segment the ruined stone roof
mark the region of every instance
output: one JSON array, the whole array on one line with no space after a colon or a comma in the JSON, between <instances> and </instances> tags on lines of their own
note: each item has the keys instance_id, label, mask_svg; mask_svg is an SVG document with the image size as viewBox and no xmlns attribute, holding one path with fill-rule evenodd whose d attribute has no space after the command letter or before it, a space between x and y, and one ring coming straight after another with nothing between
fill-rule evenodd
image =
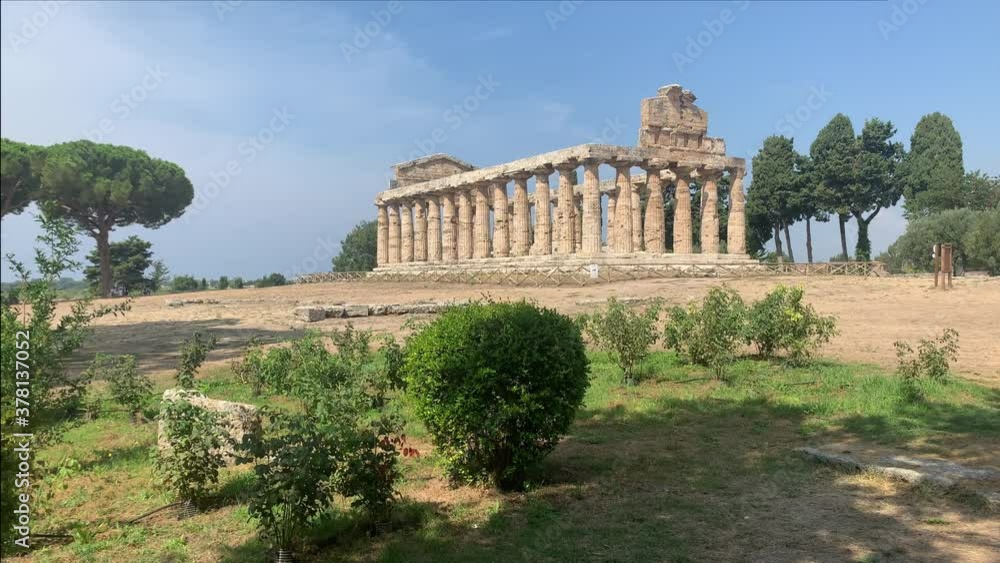
<instances>
[{"instance_id":1,"label":"ruined stone roof","mask_svg":"<svg viewBox=\"0 0 1000 563\"><path fill-rule=\"evenodd\" d=\"M446 160L466 169L471 170L477 169L474 165L452 156L445 153L436 153L416 159L397 163L392 165L393 168L404 168L411 167L439 160Z\"/></svg>"}]
</instances>

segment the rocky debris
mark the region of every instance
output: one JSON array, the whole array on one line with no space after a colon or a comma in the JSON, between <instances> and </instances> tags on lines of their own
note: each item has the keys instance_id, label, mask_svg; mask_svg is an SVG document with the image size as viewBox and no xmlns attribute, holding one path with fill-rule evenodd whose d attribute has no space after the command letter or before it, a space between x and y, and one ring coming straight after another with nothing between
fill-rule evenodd
<instances>
[{"instance_id":1,"label":"rocky debris","mask_svg":"<svg viewBox=\"0 0 1000 563\"><path fill-rule=\"evenodd\" d=\"M391 303L365 304L310 305L296 307L293 312L294 319L306 322L315 322L328 318L355 318L373 316L404 315L409 314L435 314L448 307L464 305L468 301L448 301L444 302L423 302L404 304Z\"/></svg>"},{"instance_id":2,"label":"rocky debris","mask_svg":"<svg viewBox=\"0 0 1000 563\"><path fill-rule=\"evenodd\" d=\"M301 306L295 308L293 314L296 319L308 322L314 322L322 320L327 317L327 311L324 307L312 306Z\"/></svg>"},{"instance_id":3,"label":"rocky debris","mask_svg":"<svg viewBox=\"0 0 1000 563\"><path fill-rule=\"evenodd\" d=\"M221 302L216 299L166 299L165 304L169 307L180 307L185 305L198 304L218 304Z\"/></svg>"},{"instance_id":4,"label":"rocky debris","mask_svg":"<svg viewBox=\"0 0 1000 563\"><path fill-rule=\"evenodd\" d=\"M919 457L889 452L870 453L859 447L861 453L857 454L851 449L846 449L835 444L821 447L799 447L795 451L809 458L834 466L854 471L862 471L874 473L911 483L927 483L946 488L961 487L968 490L985 501L990 507L1000 507L1000 492L978 490L977 486L985 481L994 482L1000 479L1000 471L993 468L974 468L945 460Z\"/></svg>"},{"instance_id":5,"label":"rocky debris","mask_svg":"<svg viewBox=\"0 0 1000 563\"><path fill-rule=\"evenodd\" d=\"M260 415L256 407L252 405L208 398L198 391L182 389L167 389L163 394L162 399L165 403L184 399L193 405L221 414L222 425L231 439L231 443L223 446L222 451L228 465L233 465L237 463L237 449L242 442L245 436L259 434L261 427ZM158 428L158 447L161 451L169 448L164 430L164 423L161 419Z\"/></svg>"}]
</instances>

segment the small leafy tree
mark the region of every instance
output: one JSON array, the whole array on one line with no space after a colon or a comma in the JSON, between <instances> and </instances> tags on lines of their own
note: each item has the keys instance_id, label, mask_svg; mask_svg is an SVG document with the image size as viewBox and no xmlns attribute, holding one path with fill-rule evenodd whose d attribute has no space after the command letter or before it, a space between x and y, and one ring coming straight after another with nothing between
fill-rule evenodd
<instances>
[{"instance_id":1,"label":"small leafy tree","mask_svg":"<svg viewBox=\"0 0 1000 563\"><path fill-rule=\"evenodd\" d=\"M154 260L151 264L151 270L148 276L149 281L152 291L158 291L165 286L169 275L169 270L162 260Z\"/></svg>"},{"instance_id":2,"label":"small leafy tree","mask_svg":"<svg viewBox=\"0 0 1000 563\"><path fill-rule=\"evenodd\" d=\"M427 427L453 479L483 483L508 488L522 488L529 468L549 453L572 422L589 383L588 362L579 327L567 317L529 303L481 302L448 309L407 342L404 370L408 391L416 404L416 412Z\"/></svg>"},{"instance_id":3,"label":"small leafy tree","mask_svg":"<svg viewBox=\"0 0 1000 563\"><path fill-rule=\"evenodd\" d=\"M192 337L184 342L181 349L181 356L176 376L179 387L186 389L194 389L194 379L197 371L205 360L209 351L215 348L216 342L216 338L213 336L203 340L201 333L196 332Z\"/></svg>"},{"instance_id":4,"label":"small leafy tree","mask_svg":"<svg viewBox=\"0 0 1000 563\"><path fill-rule=\"evenodd\" d=\"M230 288L229 287L229 278L226 276L220 276L220 277L218 281L218 289L222 290Z\"/></svg>"},{"instance_id":5,"label":"small leafy tree","mask_svg":"<svg viewBox=\"0 0 1000 563\"><path fill-rule=\"evenodd\" d=\"M198 289L201 290L207 290L208 288L208 284L206 278L202 278L199 283Z\"/></svg>"},{"instance_id":6,"label":"small leafy tree","mask_svg":"<svg viewBox=\"0 0 1000 563\"><path fill-rule=\"evenodd\" d=\"M110 392L114 400L127 409L131 422L140 422L142 415L141 409L147 398L152 394L153 386L149 379L138 372L134 355L123 355L115 356L98 353L88 369L88 377L95 379L105 379L108 383Z\"/></svg>"},{"instance_id":7,"label":"small leafy tree","mask_svg":"<svg viewBox=\"0 0 1000 563\"><path fill-rule=\"evenodd\" d=\"M835 317L818 315L812 305L803 302L804 290L799 287L788 287L780 285L750 307L747 341L755 346L762 357L770 359L780 352L786 353L789 361L793 363L800 363L808 359L814 350L837 334Z\"/></svg>"},{"instance_id":8,"label":"small leafy tree","mask_svg":"<svg viewBox=\"0 0 1000 563\"><path fill-rule=\"evenodd\" d=\"M276 550L292 550L300 539L302 531L306 524L330 505L332 491L332 478L344 450L336 435L326 431L313 420L302 415L264 410L271 421L261 440L253 445L252 450L257 460L254 470L256 478L253 482L248 503L248 513L257 520L263 538Z\"/></svg>"},{"instance_id":9,"label":"small leafy tree","mask_svg":"<svg viewBox=\"0 0 1000 563\"><path fill-rule=\"evenodd\" d=\"M140 290L149 282L145 277L146 270L150 268L152 255L151 244L133 235L122 241L109 243L109 255L111 271L111 281L113 286L123 286L130 291ZM99 290L101 282L101 257L96 249L88 255L87 259L91 264L84 269L85 279L95 291Z\"/></svg>"},{"instance_id":10,"label":"small leafy tree","mask_svg":"<svg viewBox=\"0 0 1000 563\"><path fill-rule=\"evenodd\" d=\"M181 275L173 278L171 282L171 287L174 292L181 292L194 291L198 289L199 285L197 280L191 276L185 275Z\"/></svg>"},{"instance_id":11,"label":"small leafy tree","mask_svg":"<svg viewBox=\"0 0 1000 563\"><path fill-rule=\"evenodd\" d=\"M700 306L696 303L689 304L687 308L676 306L668 310L668 319L665 331L665 342L668 347L677 350L679 354L694 363L710 367L718 379L725 379L725 367L734 360L746 334L747 308L739 294L731 288L712 288Z\"/></svg>"},{"instance_id":12,"label":"small leafy tree","mask_svg":"<svg viewBox=\"0 0 1000 563\"><path fill-rule=\"evenodd\" d=\"M610 298L604 311L582 316L580 320L588 336L595 344L608 353L611 360L619 366L623 373L625 384L634 384L643 361L648 356L650 347L657 341L660 335L657 325L661 304L657 301L638 312L614 298Z\"/></svg>"},{"instance_id":13,"label":"small leafy tree","mask_svg":"<svg viewBox=\"0 0 1000 563\"><path fill-rule=\"evenodd\" d=\"M163 476L164 483L177 494L179 499L189 505L199 506L206 497L211 486L218 482L219 471L226 463L222 452L229 439L221 415L195 405L182 397L167 402L160 410L160 418L166 446L158 450L156 466Z\"/></svg>"},{"instance_id":14,"label":"small leafy tree","mask_svg":"<svg viewBox=\"0 0 1000 563\"><path fill-rule=\"evenodd\" d=\"M372 271L376 265L377 227L376 221L362 221L342 240L340 252L332 260L333 271L337 272L356 271Z\"/></svg>"},{"instance_id":15,"label":"small leafy tree","mask_svg":"<svg viewBox=\"0 0 1000 563\"><path fill-rule=\"evenodd\" d=\"M244 285L244 281L242 277L235 277L232 282L232 287L235 289L243 289L245 284Z\"/></svg>"},{"instance_id":16,"label":"small leafy tree","mask_svg":"<svg viewBox=\"0 0 1000 563\"><path fill-rule=\"evenodd\" d=\"M895 342L898 364L897 373L910 383L924 377L934 380L944 380L948 375L950 364L956 361L959 349L958 340L958 332L950 328L945 328L941 335L932 340L924 338L920 340L915 354L910 344L904 341Z\"/></svg>"}]
</instances>

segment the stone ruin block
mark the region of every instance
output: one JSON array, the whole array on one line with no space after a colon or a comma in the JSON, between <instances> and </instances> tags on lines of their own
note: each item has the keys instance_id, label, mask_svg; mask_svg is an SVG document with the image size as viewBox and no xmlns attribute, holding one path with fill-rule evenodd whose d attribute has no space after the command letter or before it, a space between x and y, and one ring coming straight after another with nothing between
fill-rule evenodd
<instances>
[{"instance_id":1,"label":"stone ruin block","mask_svg":"<svg viewBox=\"0 0 1000 563\"><path fill-rule=\"evenodd\" d=\"M238 449L245 436L259 435L261 428L261 419L257 407L252 405L208 398L198 391L182 389L167 389L164 393L162 399L164 403L180 400L185 400L196 406L221 415L222 425L232 442L221 449L227 464L232 465L238 463ZM157 440L158 448L162 451L169 449L164 427L164 423L161 419L158 428L158 436Z\"/></svg>"},{"instance_id":2,"label":"stone ruin block","mask_svg":"<svg viewBox=\"0 0 1000 563\"><path fill-rule=\"evenodd\" d=\"M327 311L324 307L312 306L302 306L300 307L296 307L293 314L296 319L308 322L316 322L325 319L327 315Z\"/></svg>"}]
</instances>

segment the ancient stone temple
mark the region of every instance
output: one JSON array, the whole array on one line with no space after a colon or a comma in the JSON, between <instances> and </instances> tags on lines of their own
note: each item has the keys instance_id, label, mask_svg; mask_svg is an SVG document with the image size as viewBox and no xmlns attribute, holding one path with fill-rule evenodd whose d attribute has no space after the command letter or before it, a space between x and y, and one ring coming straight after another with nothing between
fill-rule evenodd
<instances>
[{"instance_id":1,"label":"ancient stone temple","mask_svg":"<svg viewBox=\"0 0 1000 563\"><path fill-rule=\"evenodd\" d=\"M708 114L694 104L695 95L677 84L660 88L656 96L642 101L638 147L588 143L481 169L448 155L437 154L395 165L390 189L378 194L375 201L378 212L377 271L412 271L505 266L514 268L612 264L698 264L750 262L746 253L743 181L745 160L726 156L724 140L707 136ZM729 181L727 233L720 235L719 186L725 174ZM601 180L601 166L614 170L613 179ZM672 228L668 233L666 209L672 209ZM692 184L699 186L697 201L692 201ZM699 240L694 240L694 224L700 225Z\"/></svg>"}]
</instances>

